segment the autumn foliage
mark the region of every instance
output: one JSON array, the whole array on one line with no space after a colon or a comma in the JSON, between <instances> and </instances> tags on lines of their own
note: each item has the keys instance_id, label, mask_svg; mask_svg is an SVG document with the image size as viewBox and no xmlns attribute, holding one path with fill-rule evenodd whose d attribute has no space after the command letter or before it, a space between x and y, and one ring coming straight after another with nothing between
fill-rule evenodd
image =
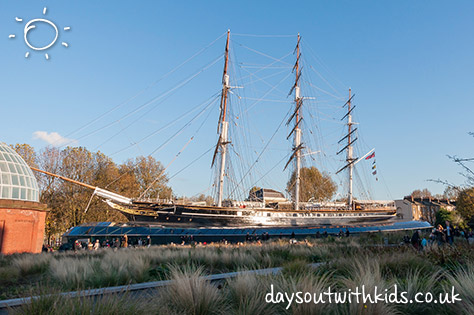
<instances>
[{"instance_id":1,"label":"autumn foliage","mask_svg":"<svg viewBox=\"0 0 474 315\"><path fill-rule=\"evenodd\" d=\"M172 198L172 189L167 185L168 179L161 163L150 156L146 157L141 156L134 159L130 159L119 165L113 162L111 158L100 152L91 152L83 147L67 147L61 150L50 146L36 153L34 148L27 144L18 144L13 147L23 158L31 166L81 182L109 190L131 198L137 198L143 194L143 198L157 199ZM47 204L50 210L46 220L46 232L48 236L64 232L69 228L87 222L98 222L107 221L124 222L128 220L120 213L110 208L99 197L92 197L93 192L89 189L49 176L40 173L36 173L40 190L40 202Z\"/></svg>"}]
</instances>

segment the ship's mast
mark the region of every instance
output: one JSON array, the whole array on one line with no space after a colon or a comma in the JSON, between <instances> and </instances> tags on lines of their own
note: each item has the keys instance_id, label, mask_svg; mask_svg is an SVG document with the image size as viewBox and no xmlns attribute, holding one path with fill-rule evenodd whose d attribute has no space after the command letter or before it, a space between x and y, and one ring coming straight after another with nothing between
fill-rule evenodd
<instances>
[{"instance_id":1,"label":"ship's mast","mask_svg":"<svg viewBox=\"0 0 474 315\"><path fill-rule=\"evenodd\" d=\"M297 55L296 62L294 67L295 73L295 83L291 89L290 94L294 91L295 95L294 101L295 103L295 110L289 119L287 125L294 119L295 121L294 127L290 133L287 138L289 138L294 132L294 139L293 154L285 165L285 169L294 158L295 170L295 186L294 201L293 199L295 210L299 210L300 193L301 169L301 149L303 148L303 144L301 140L301 130L299 125L302 120L302 118L300 110L303 103L303 98L300 92L299 81L301 74L301 67L299 63L300 57L300 36L298 32L297 46L295 50Z\"/></svg>"},{"instance_id":2,"label":"ship's mast","mask_svg":"<svg viewBox=\"0 0 474 315\"><path fill-rule=\"evenodd\" d=\"M339 142L340 143L347 139L347 145L336 154L341 154L344 150L347 150L347 154L346 159L347 164L342 168L335 173L337 174L348 167L348 197L347 201L349 209L354 209L353 196L353 168L357 160L353 155L353 145L358 138L353 135L358 128L351 128L355 124L352 120L352 112L355 107L356 106L352 106L352 98L355 96L351 93L351 89L349 89L349 100L343 105L346 106L347 104L347 112L341 120L344 120L347 116L347 123L348 131L347 135L342 138Z\"/></svg>"},{"instance_id":3,"label":"ship's mast","mask_svg":"<svg viewBox=\"0 0 474 315\"><path fill-rule=\"evenodd\" d=\"M301 116L300 113L300 108L302 104L302 98L300 95L299 79L300 75L300 69L299 65L300 51L299 45L300 41L300 35L298 34L297 46L296 49L297 53L297 57L295 67L296 71L295 80L295 110L296 114L295 119L294 147L294 149L296 154L295 165L296 178L295 181L295 201L294 199L295 206L295 210L299 210L300 188L300 181L301 159L301 130L299 126Z\"/></svg>"},{"instance_id":4,"label":"ship's mast","mask_svg":"<svg viewBox=\"0 0 474 315\"><path fill-rule=\"evenodd\" d=\"M353 150L351 141L352 137L351 130L352 132L352 126L351 103L351 90L349 87L348 113L348 124L347 122L348 130L348 137L347 158L346 160L349 166L348 179L349 186L348 191L348 204L349 208L352 208L353 202L353 160L354 162L353 155Z\"/></svg>"},{"instance_id":5,"label":"ship's mast","mask_svg":"<svg viewBox=\"0 0 474 315\"><path fill-rule=\"evenodd\" d=\"M227 38L225 52L225 62L223 74L222 85L222 90L220 106L220 115L218 128L218 132L220 132L219 138L214 154L212 165L213 167L217 153L220 152L220 165L217 198L217 206L220 207L222 206L223 193L224 189L224 182L225 170L226 158L228 139L228 123L226 119L228 96L228 92L230 88L229 83L228 67L229 55L229 51L230 29L227 33Z\"/></svg>"}]
</instances>

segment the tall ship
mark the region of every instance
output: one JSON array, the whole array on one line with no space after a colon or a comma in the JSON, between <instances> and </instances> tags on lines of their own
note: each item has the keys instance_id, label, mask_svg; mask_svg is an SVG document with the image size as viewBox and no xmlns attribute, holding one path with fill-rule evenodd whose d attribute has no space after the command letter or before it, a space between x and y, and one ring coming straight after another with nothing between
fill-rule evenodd
<instances>
[{"instance_id":1,"label":"tall ship","mask_svg":"<svg viewBox=\"0 0 474 315\"><path fill-rule=\"evenodd\" d=\"M286 139L293 138L292 151L284 169L291 165L294 170L294 182L290 200L284 194L273 189L259 188L252 190L247 198L241 201L224 198L224 188L227 176L226 167L230 144L228 115L229 109L229 94L234 87L230 86L229 65L229 49L230 31L228 31L225 49L225 59L220 97L220 113L218 123L218 140L214 150L211 165L216 168L218 177L216 185L217 196L213 205L172 200L131 198L94 186L34 168L32 169L88 188L105 201L107 205L125 215L130 221L172 227L192 228L205 227L302 227L383 223L392 220L397 216L394 200L358 200L353 197L353 177L354 167L360 162L374 155L373 149L361 157L355 157L353 147L357 139L352 115L355 107L352 103L353 96L350 89L348 98L344 105L345 114L342 118L347 128L346 132L339 142L343 146L337 154L345 154L345 164L336 174L344 171L348 174L346 178L348 190L347 196L336 201L316 201L312 200L302 201L302 159L305 146L302 140L302 109L305 101L300 88L301 75L300 52L300 35L298 34L295 51L296 59L293 69L295 78L289 94L293 96L293 107L287 122L291 129Z\"/></svg>"}]
</instances>

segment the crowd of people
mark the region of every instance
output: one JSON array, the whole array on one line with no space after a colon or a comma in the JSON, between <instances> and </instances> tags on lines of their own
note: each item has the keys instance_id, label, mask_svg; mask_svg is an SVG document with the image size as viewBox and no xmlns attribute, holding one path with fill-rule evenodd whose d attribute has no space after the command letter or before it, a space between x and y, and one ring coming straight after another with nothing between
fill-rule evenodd
<instances>
[{"instance_id":1,"label":"crowd of people","mask_svg":"<svg viewBox=\"0 0 474 315\"><path fill-rule=\"evenodd\" d=\"M453 245L455 237L460 238L464 238L469 244L474 244L474 236L472 230L465 230L453 227L449 221L445 221L445 226L439 225L432 230L430 234L423 233L419 230L414 231L411 237L407 235L404 236L402 244L410 244L418 250L422 250L428 246L435 244L441 246L445 244ZM133 237L129 238L126 234L121 237L94 239L75 240L73 244L62 244L70 247L62 249L78 251L83 250L96 251L102 248L110 248L115 249L133 247L139 248L142 247L150 247L152 244L152 239L150 235L143 237ZM245 243L261 243L270 239L270 234L266 231L261 234L253 233L254 234L247 233L245 236ZM193 245L197 246L210 244L213 242L202 242L196 241L193 235L180 235L181 245ZM279 236L272 235L273 238L277 237L281 239L289 236L290 243L296 243L297 236L294 231L289 235L283 235L281 232ZM344 232L341 228L338 233L333 235L340 238L349 237L351 234L347 227ZM318 230L314 235L315 238L325 238L329 236L327 230L322 233ZM228 244L228 240L224 238L218 241L218 243ZM49 248L44 246L42 251L53 251ZM244 240L237 242L237 244L244 244Z\"/></svg>"},{"instance_id":2,"label":"crowd of people","mask_svg":"<svg viewBox=\"0 0 474 315\"><path fill-rule=\"evenodd\" d=\"M73 248L74 251L87 250L97 250L101 248L111 248L113 249L133 247L143 247L145 246L150 247L152 244L152 240L149 234L146 238L140 238L129 240L129 237L126 235L119 238L104 239L102 242L98 239L94 241L88 240L87 241L75 240Z\"/></svg>"},{"instance_id":3,"label":"crowd of people","mask_svg":"<svg viewBox=\"0 0 474 315\"><path fill-rule=\"evenodd\" d=\"M465 239L467 243L471 244L474 243L474 236L471 230L464 229L460 229L456 227L452 227L451 223L446 220L444 228L440 223L435 229L434 227L428 237L423 237L423 236L420 230L417 230L412 234L411 239L407 234L402 241L406 244L411 244L415 249L422 250L428 246L436 243L439 247L445 244L453 245L455 237L460 237Z\"/></svg>"}]
</instances>

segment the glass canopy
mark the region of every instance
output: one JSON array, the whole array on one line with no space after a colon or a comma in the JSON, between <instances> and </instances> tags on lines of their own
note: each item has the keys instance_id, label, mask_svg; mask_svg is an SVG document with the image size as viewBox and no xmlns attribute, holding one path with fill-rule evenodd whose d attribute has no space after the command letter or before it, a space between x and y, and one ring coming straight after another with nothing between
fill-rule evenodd
<instances>
[{"instance_id":1,"label":"glass canopy","mask_svg":"<svg viewBox=\"0 0 474 315\"><path fill-rule=\"evenodd\" d=\"M0 142L0 199L9 199L31 201L39 202L39 190L37 181L28 165L27 164L18 153L5 143Z\"/></svg>"}]
</instances>

